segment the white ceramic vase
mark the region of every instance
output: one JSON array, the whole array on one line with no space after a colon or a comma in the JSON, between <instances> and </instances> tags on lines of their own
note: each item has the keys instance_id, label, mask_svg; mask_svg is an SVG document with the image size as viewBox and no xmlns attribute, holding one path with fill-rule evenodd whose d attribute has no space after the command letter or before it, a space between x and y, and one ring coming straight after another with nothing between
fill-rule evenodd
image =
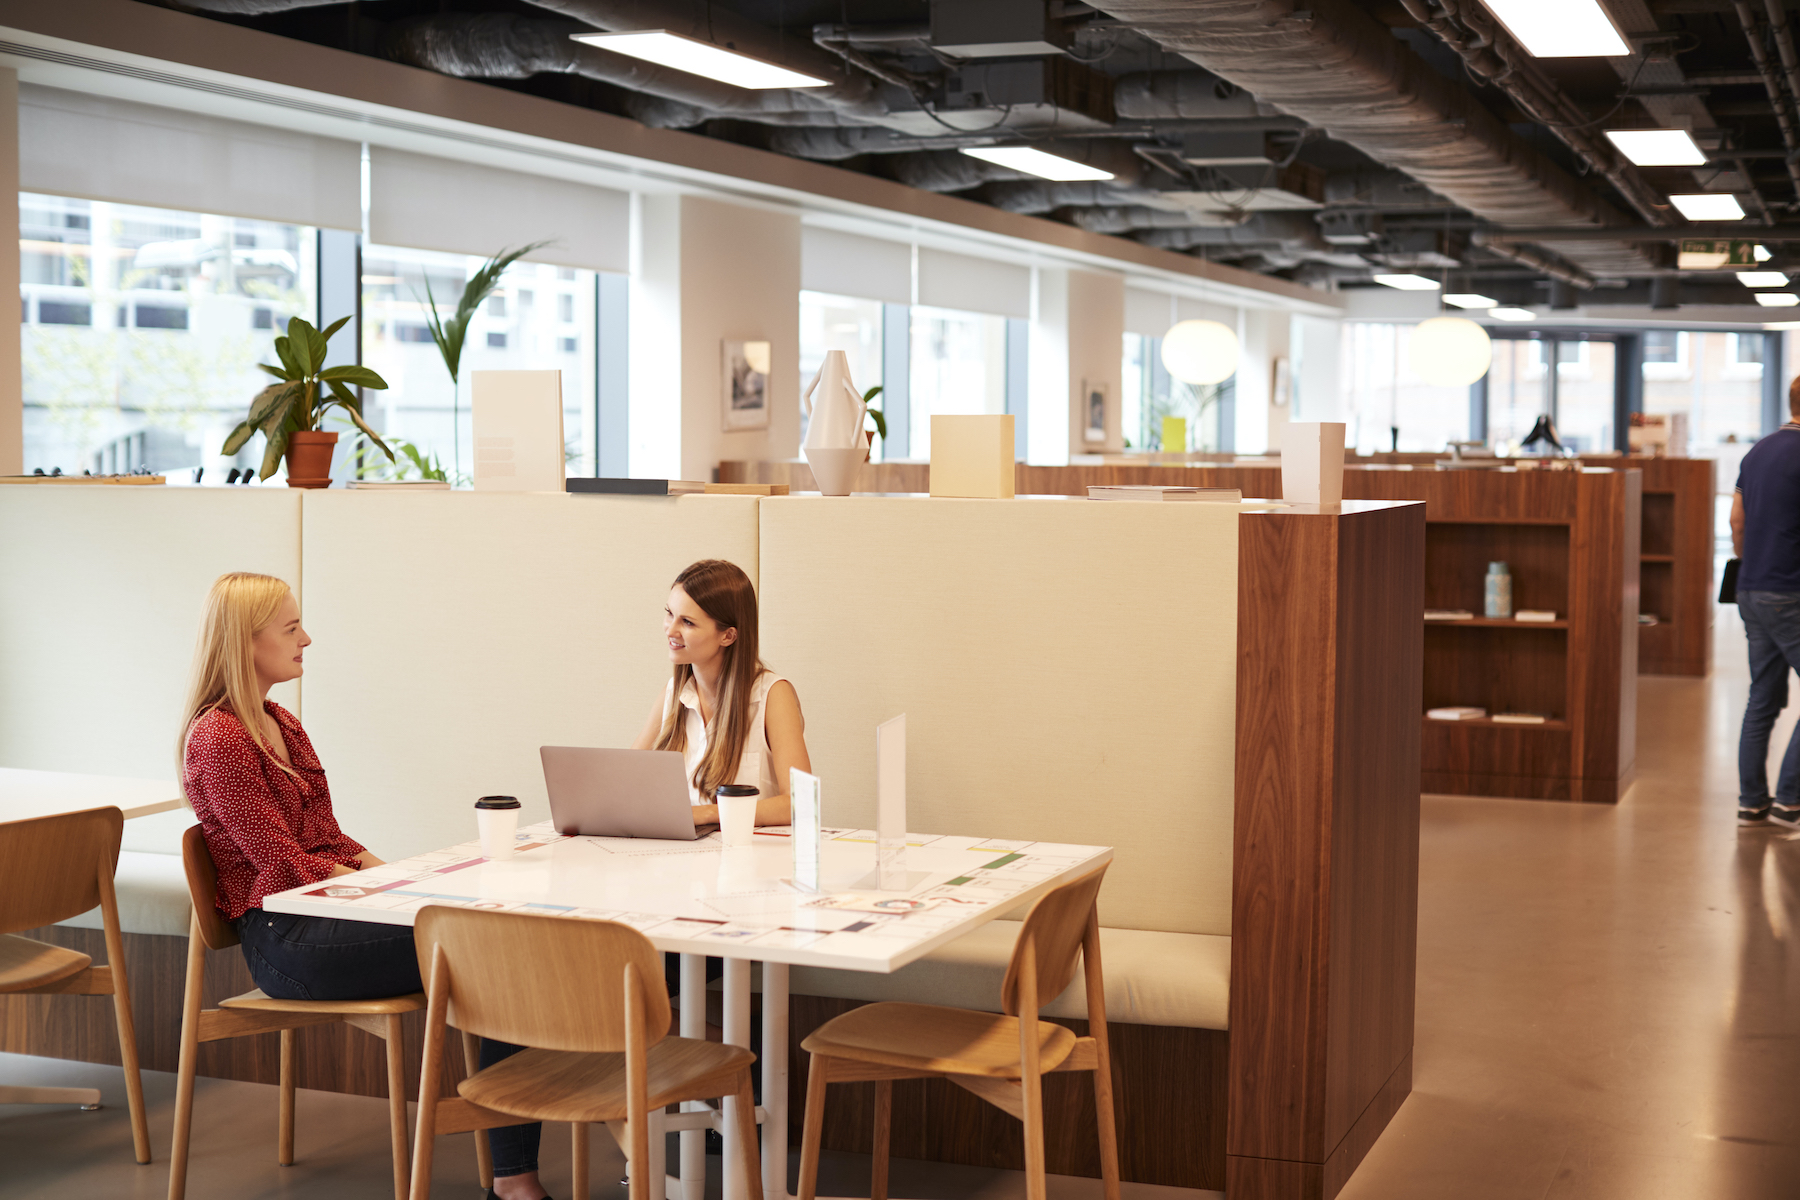
<instances>
[{"instance_id":1,"label":"white ceramic vase","mask_svg":"<svg viewBox=\"0 0 1800 1200\"><path fill-rule=\"evenodd\" d=\"M819 371L801 399L810 416L804 451L821 494L828 496L849 496L870 448L863 430L867 409L852 381L844 351L827 351Z\"/></svg>"}]
</instances>

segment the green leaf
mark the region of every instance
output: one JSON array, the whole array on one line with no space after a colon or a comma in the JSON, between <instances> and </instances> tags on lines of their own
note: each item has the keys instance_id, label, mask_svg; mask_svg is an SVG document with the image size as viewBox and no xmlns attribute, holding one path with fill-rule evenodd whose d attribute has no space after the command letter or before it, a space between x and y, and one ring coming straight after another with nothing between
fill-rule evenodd
<instances>
[{"instance_id":1,"label":"green leaf","mask_svg":"<svg viewBox=\"0 0 1800 1200\"><path fill-rule=\"evenodd\" d=\"M323 332L323 336L327 341L352 318L349 314L330 324Z\"/></svg>"},{"instance_id":2,"label":"green leaf","mask_svg":"<svg viewBox=\"0 0 1800 1200\"><path fill-rule=\"evenodd\" d=\"M386 389L388 386L380 375L365 367L354 365L346 365L327 368L320 372L318 377L321 381L332 382L341 382L373 389Z\"/></svg>"},{"instance_id":3,"label":"green leaf","mask_svg":"<svg viewBox=\"0 0 1800 1200\"><path fill-rule=\"evenodd\" d=\"M887 436L885 417L881 410L870 407L867 411L867 416L874 422L876 434L885 440Z\"/></svg>"},{"instance_id":4,"label":"green leaf","mask_svg":"<svg viewBox=\"0 0 1800 1200\"><path fill-rule=\"evenodd\" d=\"M271 366L267 364L257 363L256 367L279 379L286 381L292 379L291 374L284 369Z\"/></svg>"},{"instance_id":5,"label":"green leaf","mask_svg":"<svg viewBox=\"0 0 1800 1200\"><path fill-rule=\"evenodd\" d=\"M357 408L340 402L340 406L344 408L357 428L385 453L390 462L396 461L393 452L382 439L364 420Z\"/></svg>"},{"instance_id":6,"label":"green leaf","mask_svg":"<svg viewBox=\"0 0 1800 1200\"><path fill-rule=\"evenodd\" d=\"M296 316L290 319L287 332L289 349L299 369L300 376L311 376L317 369L320 356L314 353L315 348L314 339L318 332L302 318Z\"/></svg>"},{"instance_id":7,"label":"green leaf","mask_svg":"<svg viewBox=\"0 0 1800 1200\"><path fill-rule=\"evenodd\" d=\"M269 385L257 394L252 400L247 418L246 423L253 426L262 426L279 407L291 404L301 385L294 382L282 382Z\"/></svg>"},{"instance_id":8,"label":"green leaf","mask_svg":"<svg viewBox=\"0 0 1800 1200\"><path fill-rule=\"evenodd\" d=\"M287 379L297 380L306 374L294 352L290 338L280 335L273 341L277 355L287 372Z\"/></svg>"},{"instance_id":9,"label":"green leaf","mask_svg":"<svg viewBox=\"0 0 1800 1200\"><path fill-rule=\"evenodd\" d=\"M238 453L256 431L256 427L247 420L239 423L226 440L219 453L223 456L232 456Z\"/></svg>"},{"instance_id":10,"label":"green leaf","mask_svg":"<svg viewBox=\"0 0 1800 1200\"><path fill-rule=\"evenodd\" d=\"M287 445L288 434L285 428L277 431L269 437L259 472L259 478L265 481L272 476L279 467Z\"/></svg>"}]
</instances>

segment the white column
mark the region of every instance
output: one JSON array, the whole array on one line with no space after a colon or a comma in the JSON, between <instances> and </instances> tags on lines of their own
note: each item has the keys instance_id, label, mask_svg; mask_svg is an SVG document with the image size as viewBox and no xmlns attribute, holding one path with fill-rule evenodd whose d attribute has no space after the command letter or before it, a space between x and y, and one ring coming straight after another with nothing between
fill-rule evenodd
<instances>
[{"instance_id":1,"label":"white column","mask_svg":"<svg viewBox=\"0 0 1800 1200\"><path fill-rule=\"evenodd\" d=\"M1028 461L1034 465L1067 465L1071 448L1069 439L1072 385L1069 376L1069 269L1039 268L1034 271L1033 300L1030 336L1029 429Z\"/></svg>"},{"instance_id":2,"label":"white column","mask_svg":"<svg viewBox=\"0 0 1800 1200\"><path fill-rule=\"evenodd\" d=\"M630 476L644 478L681 478L681 398L683 361L681 353L681 200L680 196L634 194L631 253L631 293L628 424Z\"/></svg>"},{"instance_id":3,"label":"white column","mask_svg":"<svg viewBox=\"0 0 1800 1200\"><path fill-rule=\"evenodd\" d=\"M21 342L19 221L18 82L16 69L0 68L0 223L11 232L0 238L0 278L10 278L12 283L0 287L0 474L18 474L23 472L23 411Z\"/></svg>"}]
</instances>

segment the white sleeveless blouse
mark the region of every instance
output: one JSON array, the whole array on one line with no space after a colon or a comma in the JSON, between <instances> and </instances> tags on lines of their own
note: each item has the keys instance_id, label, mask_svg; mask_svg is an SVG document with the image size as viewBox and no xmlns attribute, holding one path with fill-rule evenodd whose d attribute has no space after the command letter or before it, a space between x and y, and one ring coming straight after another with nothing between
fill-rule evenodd
<instances>
[{"instance_id":1,"label":"white sleeveless blouse","mask_svg":"<svg viewBox=\"0 0 1800 1200\"><path fill-rule=\"evenodd\" d=\"M771 688L783 678L765 669L756 680L751 695L750 724L737 773L730 782L756 786L762 796L778 795L785 791L774 778L774 766L765 726L766 699ZM686 735L684 762L691 805L706 803L692 780L707 748L708 731L699 711L697 684L690 676L679 698ZM673 683L672 679L665 687L663 710L665 721L669 715Z\"/></svg>"}]
</instances>

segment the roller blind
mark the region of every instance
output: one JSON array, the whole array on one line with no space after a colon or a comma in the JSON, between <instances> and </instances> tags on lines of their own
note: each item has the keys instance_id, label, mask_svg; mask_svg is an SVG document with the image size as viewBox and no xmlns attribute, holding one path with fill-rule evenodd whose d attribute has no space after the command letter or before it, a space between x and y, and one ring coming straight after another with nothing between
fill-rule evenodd
<instances>
[{"instance_id":1,"label":"roller blind","mask_svg":"<svg viewBox=\"0 0 1800 1200\"><path fill-rule=\"evenodd\" d=\"M360 146L356 143L28 84L19 87L20 188L30 192L350 230L360 228Z\"/></svg>"},{"instance_id":2,"label":"roller blind","mask_svg":"<svg viewBox=\"0 0 1800 1200\"><path fill-rule=\"evenodd\" d=\"M378 147L370 147L370 237L375 244L487 256L507 247L547 239L554 243L530 255L533 260L620 274L629 270L629 194L565 180L515 172Z\"/></svg>"},{"instance_id":3,"label":"roller blind","mask_svg":"<svg viewBox=\"0 0 1800 1200\"><path fill-rule=\"evenodd\" d=\"M1127 288L1125 292L1125 332L1147 337L1161 337L1174 322L1172 297L1167 294Z\"/></svg>"},{"instance_id":4,"label":"roller blind","mask_svg":"<svg viewBox=\"0 0 1800 1200\"><path fill-rule=\"evenodd\" d=\"M1238 323L1238 309L1231 306L1180 297L1177 302L1177 315L1179 320L1207 320L1216 322L1235 330Z\"/></svg>"},{"instance_id":5,"label":"roller blind","mask_svg":"<svg viewBox=\"0 0 1800 1200\"><path fill-rule=\"evenodd\" d=\"M930 249L920 248L918 302L924 305L1022 318L1030 317L1031 295L1031 271L1026 267Z\"/></svg>"},{"instance_id":6,"label":"roller blind","mask_svg":"<svg viewBox=\"0 0 1800 1200\"><path fill-rule=\"evenodd\" d=\"M807 290L898 304L911 303L912 248L909 244L864 237L828 229L802 227L802 287Z\"/></svg>"}]
</instances>

